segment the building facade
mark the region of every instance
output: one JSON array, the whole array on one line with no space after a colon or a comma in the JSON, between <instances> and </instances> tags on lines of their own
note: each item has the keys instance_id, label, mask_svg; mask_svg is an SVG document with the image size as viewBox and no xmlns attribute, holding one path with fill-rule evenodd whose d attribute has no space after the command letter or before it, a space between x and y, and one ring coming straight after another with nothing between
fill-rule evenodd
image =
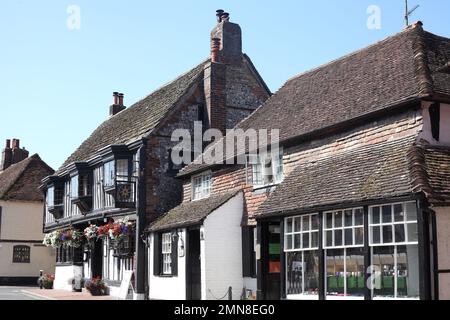
<instances>
[{"instance_id":1,"label":"building facade","mask_svg":"<svg viewBox=\"0 0 450 320\"><path fill-rule=\"evenodd\" d=\"M450 138L448 129L450 125L450 76L448 66L450 54L450 40L424 31L420 21L401 32L378 43L291 79L262 106L235 128L244 130L265 130L278 133L278 148L265 152L252 150L249 143L235 153L246 155L247 163L238 165L206 164L201 158L183 169L178 176L184 181L183 203L148 227L154 248L160 252L152 260L169 261L171 251L182 246L189 257L189 230L200 229L200 248L208 248L208 216L217 214L218 208L228 206L221 223L223 229L233 228L236 216L241 218L241 243L222 238L227 248L241 255L241 273L231 273L234 279L221 279L221 274L227 274L230 267L216 269L216 279L223 281L220 288L208 282L208 261L219 259L213 253L210 259L206 250L200 251L200 298L208 299L229 287L247 297L249 292L259 299L349 300L354 299L450 299L448 252L448 221ZM179 234L169 247L160 244L159 239ZM177 271L190 275L189 263ZM230 191L238 193L239 197L225 197ZM202 203L202 214L198 216L197 203ZM179 292L184 292L183 284L178 284ZM178 253L178 262L183 263Z\"/></svg>"},{"instance_id":2,"label":"building facade","mask_svg":"<svg viewBox=\"0 0 450 320\"><path fill-rule=\"evenodd\" d=\"M157 219L163 213L173 208L181 201L182 184L175 176L182 167L171 160L172 149L179 143L172 138L173 131L183 129L193 136L196 123L202 125L203 129L214 128L224 133L249 115L267 99L271 93L246 54L242 53L242 39L240 26L231 22L228 14L220 10L217 14L218 22L211 34L211 57L127 109L123 104L123 94L115 93L113 104L110 108L110 118L100 125L88 139L73 153L56 173L43 181L43 190L46 195L45 230L48 234L48 244L56 247L58 252L55 287L71 289L73 281L78 277L89 278L99 276L106 280L112 295L117 295L125 271L134 271L136 298L141 299L158 283L147 282L146 239L141 237L147 224ZM82 237L89 241L80 241Z\"/></svg>"},{"instance_id":3,"label":"building facade","mask_svg":"<svg viewBox=\"0 0 450 320\"><path fill-rule=\"evenodd\" d=\"M13 139L12 144L10 140L6 140L6 145L3 151L0 172L0 285L36 285L41 270L47 273L53 273L55 268L54 252L42 245L43 232L42 227L43 197L39 190L40 180L44 177L54 172L37 154L30 157L28 151L20 147L19 139Z\"/></svg>"}]
</instances>

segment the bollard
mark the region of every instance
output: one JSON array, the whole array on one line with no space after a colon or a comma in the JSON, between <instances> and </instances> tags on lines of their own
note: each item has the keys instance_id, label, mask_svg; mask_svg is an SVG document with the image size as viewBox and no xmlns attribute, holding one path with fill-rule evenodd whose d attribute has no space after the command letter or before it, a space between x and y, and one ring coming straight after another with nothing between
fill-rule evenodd
<instances>
[{"instance_id":1,"label":"bollard","mask_svg":"<svg viewBox=\"0 0 450 320\"><path fill-rule=\"evenodd\" d=\"M231 285L228 289L228 300L232 300L232 288Z\"/></svg>"},{"instance_id":2,"label":"bollard","mask_svg":"<svg viewBox=\"0 0 450 320\"><path fill-rule=\"evenodd\" d=\"M41 291L43 288L43 283L42 278L43 274L43 270L40 270L39 273L39 284Z\"/></svg>"}]
</instances>

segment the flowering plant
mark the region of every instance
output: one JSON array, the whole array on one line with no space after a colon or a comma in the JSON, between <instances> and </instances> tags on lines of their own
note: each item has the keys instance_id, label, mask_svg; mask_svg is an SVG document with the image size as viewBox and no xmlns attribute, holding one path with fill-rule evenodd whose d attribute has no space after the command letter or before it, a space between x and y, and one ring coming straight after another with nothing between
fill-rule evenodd
<instances>
[{"instance_id":1,"label":"flowering plant","mask_svg":"<svg viewBox=\"0 0 450 320\"><path fill-rule=\"evenodd\" d=\"M45 235L44 237L43 244L47 246L51 246L55 248L59 248L60 246L71 247L75 247L77 248L81 246L83 239L83 234L81 231L74 229L64 231L62 230L56 230L52 232Z\"/></svg>"},{"instance_id":2,"label":"flowering plant","mask_svg":"<svg viewBox=\"0 0 450 320\"><path fill-rule=\"evenodd\" d=\"M84 229L84 234L86 238L88 241L96 239L98 235L98 229L100 228L95 225L91 224L91 225Z\"/></svg>"},{"instance_id":3,"label":"flowering plant","mask_svg":"<svg viewBox=\"0 0 450 320\"><path fill-rule=\"evenodd\" d=\"M53 288L53 284L55 277L55 276L50 274L44 273L38 280L38 284L46 289L51 289Z\"/></svg>"},{"instance_id":4,"label":"flowering plant","mask_svg":"<svg viewBox=\"0 0 450 320\"><path fill-rule=\"evenodd\" d=\"M132 233L134 229L135 223L136 222L131 221L130 222L128 217L119 220L115 223L111 225L113 226L109 229L109 237L113 240L117 242L121 241L124 237Z\"/></svg>"},{"instance_id":5,"label":"flowering plant","mask_svg":"<svg viewBox=\"0 0 450 320\"><path fill-rule=\"evenodd\" d=\"M101 277L95 277L90 280L88 280L85 284L85 288L94 296L98 296L105 295L106 293L107 288Z\"/></svg>"},{"instance_id":6,"label":"flowering plant","mask_svg":"<svg viewBox=\"0 0 450 320\"><path fill-rule=\"evenodd\" d=\"M43 242L43 244L47 246L51 246L55 248L57 248L63 245L62 235L63 231L61 230L57 230L50 233L45 234Z\"/></svg>"},{"instance_id":7,"label":"flowering plant","mask_svg":"<svg viewBox=\"0 0 450 320\"><path fill-rule=\"evenodd\" d=\"M113 224L112 223L108 223L108 224L98 227L97 232L97 236L100 237L105 237L109 235L109 231Z\"/></svg>"}]
</instances>

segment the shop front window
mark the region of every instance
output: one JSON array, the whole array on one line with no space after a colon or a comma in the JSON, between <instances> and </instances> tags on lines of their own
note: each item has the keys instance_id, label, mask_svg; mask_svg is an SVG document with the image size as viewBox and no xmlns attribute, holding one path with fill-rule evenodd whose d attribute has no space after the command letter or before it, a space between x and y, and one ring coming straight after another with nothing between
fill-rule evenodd
<instances>
[{"instance_id":1,"label":"shop front window","mask_svg":"<svg viewBox=\"0 0 450 320\"><path fill-rule=\"evenodd\" d=\"M419 263L418 242L417 211L415 202L408 202L389 205L377 206L370 207L370 244L375 276L373 281L372 296L375 299L419 299Z\"/></svg>"}]
</instances>

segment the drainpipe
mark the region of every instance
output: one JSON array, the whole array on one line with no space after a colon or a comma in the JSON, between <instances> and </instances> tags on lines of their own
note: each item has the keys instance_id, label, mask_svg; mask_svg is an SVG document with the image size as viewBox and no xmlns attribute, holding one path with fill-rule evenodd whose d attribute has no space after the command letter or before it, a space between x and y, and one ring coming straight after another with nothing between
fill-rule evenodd
<instances>
[{"instance_id":1,"label":"drainpipe","mask_svg":"<svg viewBox=\"0 0 450 320\"><path fill-rule=\"evenodd\" d=\"M146 245L141 239L141 234L143 234L146 226L146 180L147 174L146 170L147 148L147 138L142 138L142 145L139 150L139 162L138 185L138 189L136 210L137 214L136 229L136 272L135 276L136 282L136 300L143 300L147 299L146 290L147 269L146 266Z\"/></svg>"}]
</instances>

